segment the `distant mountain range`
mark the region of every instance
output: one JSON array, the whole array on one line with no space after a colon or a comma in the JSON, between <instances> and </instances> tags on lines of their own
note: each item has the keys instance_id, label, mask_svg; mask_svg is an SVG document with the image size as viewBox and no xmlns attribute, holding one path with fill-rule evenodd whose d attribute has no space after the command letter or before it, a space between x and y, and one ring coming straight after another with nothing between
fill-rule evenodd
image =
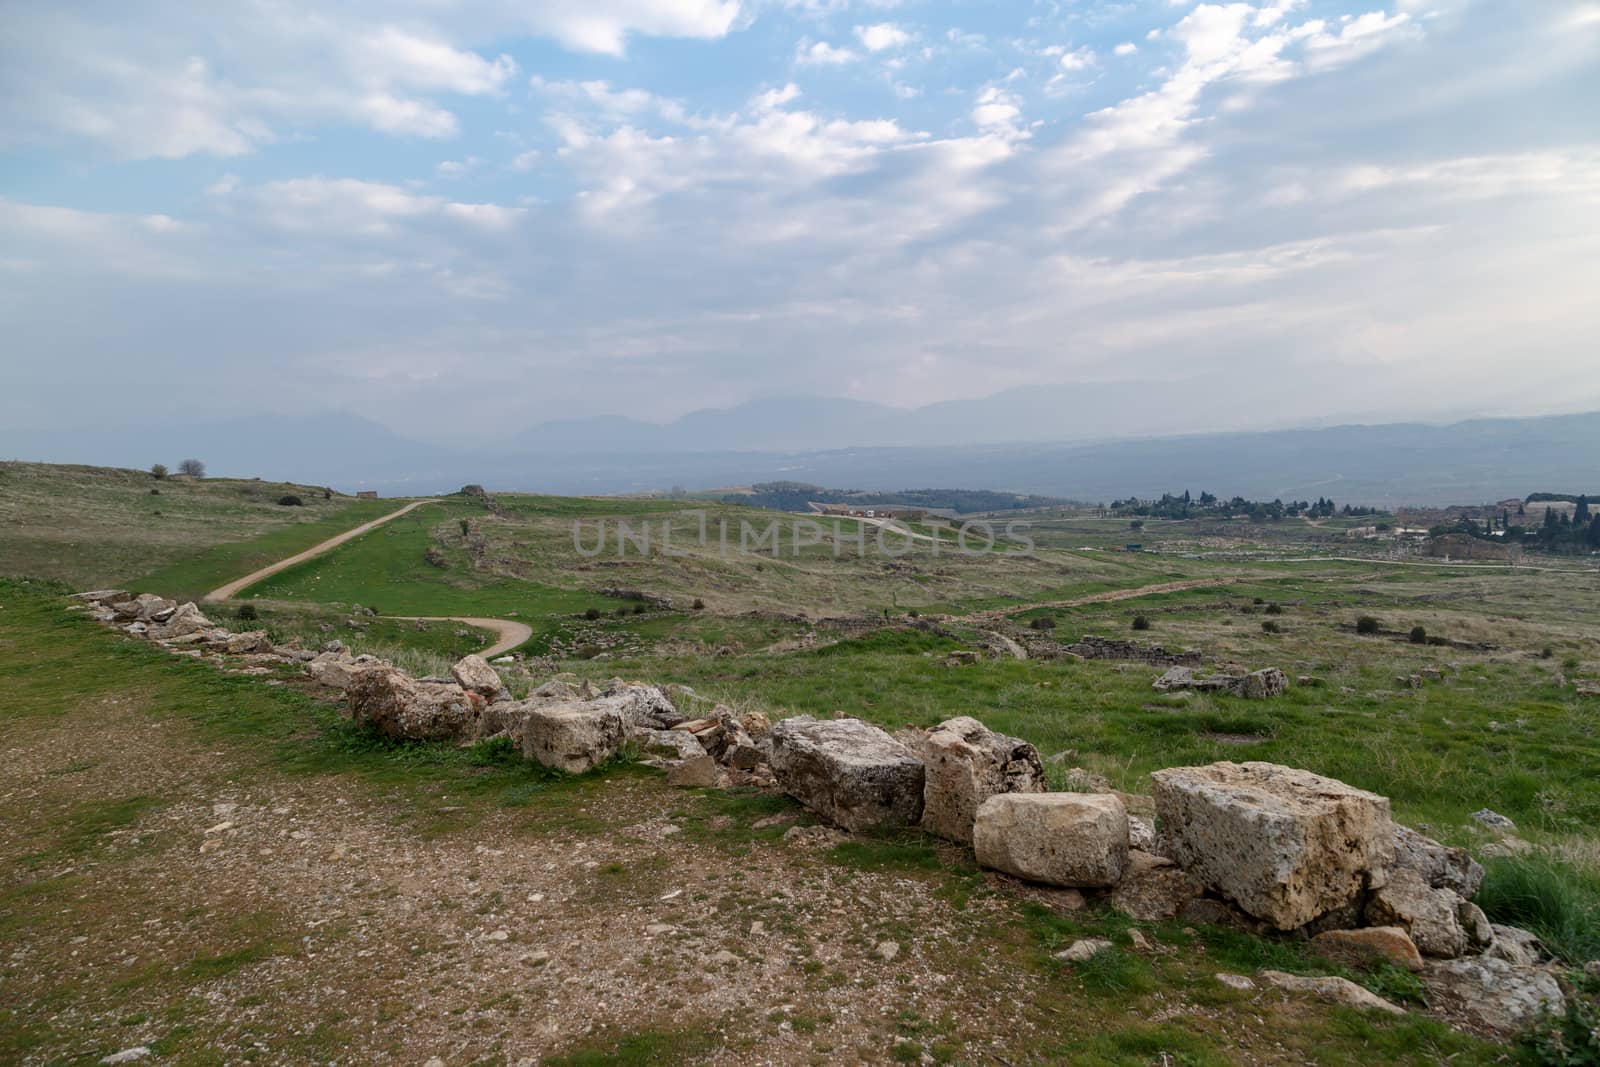
<instances>
[{"instance_id":1,"label":"distant mountain range","mask_svg":"<svg viewBox=\"0 0 1600 1067\"><path fill-rule=\"evenodd\" d=\"M398 495L448 491L474 481L495 489L600 494L737 485L784 479L848 489L969 488L1040 494L1093 501L1187 489L1266 499L1332 497L1342 503L1396 504L1475 503L1600 482L1600 413L1526 418L1475 419L1446 425L1394 424L1142 437L1065 413L1069 402L1048 389L903 411L852 401L810 399L755 402L728 410L699 412L662 426L618 417L539 424L498 450L445 448L414 441L373 422L346 415L261 416L216 422L118 427L78 426L49 432L0 430L0 457L143 468L192 456L205 460L212 474L283 479ZM1059 404L1062 414L1054 441L1008 438L1012 426L1034 426Z\"/></svg>"}]
</instances>

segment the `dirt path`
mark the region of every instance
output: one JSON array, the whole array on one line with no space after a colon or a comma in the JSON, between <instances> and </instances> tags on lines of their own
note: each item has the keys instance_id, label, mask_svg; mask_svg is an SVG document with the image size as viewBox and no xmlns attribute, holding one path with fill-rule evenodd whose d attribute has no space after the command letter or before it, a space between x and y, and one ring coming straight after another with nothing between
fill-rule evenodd
<instances>
[{"instance_id":1,"label":"dirt path","mask_svg":"<svg viewBox=\"0 0 1600 1067\"><path fill-rule=\"evenodd\" d=\"M533 632L530 625L513 620L478 617L423 617L397 616L393 617L410 621L445 622L456 622L489 630L497 634L497 641L479 654L487 660L513 650L528 640Z\"/></svg>"},{"instance_id":2,"label":"dirt path","mask_svg":"<svg viewBox=\"0 0 1600 1067\"><path fill-rule=\"evenodd\" d=\"M207 593L202 600L212 602L230 599L246 588L293 566L314 558L399 517L425 504L437 502L433 497L412 502L391 513L341 533L302 552L259 569Z\"/></svg>"},{"instance_id":3,"label":"dirt path","mask_svg":"<svg viewBox=\"0 0 1600 1067\"><path fill-rule=\"evenodd\" d=\"M977 622L987 621L997 622L1016 612L1041 608L1065 608L1120 601L1195 589L1220 587L1238 583L1242 578L1228 578L1187 580L1155 584L1131 589L1115 590L1065 600L1034 603L1008 608L988 610L961 617L962 621Z\"/></svg>"},{"instance_id":4,"label":"dirt path","mask_svg":"<svg viewBox=\"0 0 1600 1067\"><path fill-rule=\"evenodd\" d=\"M208 602L222 601L232 598L247 588L290 567L322 555L425 504L438 502L435 497L411 502L393 512L332 537L302 552L264 567L207 593L203 599ZM511 620L480 617L391 616L409 621L456 622L489 630L497 635L496 642L479 654L489 658L509 652L528 640L533 632L529 625Z\"/></svg>"}]
</instances>

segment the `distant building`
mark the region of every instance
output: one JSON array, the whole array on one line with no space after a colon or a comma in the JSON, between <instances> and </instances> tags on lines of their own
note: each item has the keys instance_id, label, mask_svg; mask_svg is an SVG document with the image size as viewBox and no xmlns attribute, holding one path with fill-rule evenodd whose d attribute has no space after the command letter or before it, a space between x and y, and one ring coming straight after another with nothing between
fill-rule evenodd
<instances>
[{"instance_id":1,"label":"distant building","mask_svg":"<svg viewBox=\"0 0 1600 1067\"><path fill-rule=\"evenodd\" d=\"M877 519L895 519L912 522L921 521L925 518L927 513L926 509L904 508L889 506L866 506L830 503L820 505L823 514L831 516Z\"/></svg>"},{"instance_id":2,"label":"distant building","mask_svg":"<svg viewBox=\"0 0 1600 1067\"><path fill-rule=\"evenodd\" d=\"M368 490L364 491L358 491L357 498L363 500L373 500L378 499L378 492L373 490Z\"/></svg>"},{"instance_id":3,"label":"distant building","mask_svg":"<svg viewBox=\"0 0 1600 1067\"><path fill-rule=\"evenodd\" d=\"M1515 543L1497 543L1468 536L1464 534L1447 534L1428 539L1423 551L1426 557L1465 560L1491 560L1515 562L1522 558L1522 546Z\"/></svg>"}]
</instances>

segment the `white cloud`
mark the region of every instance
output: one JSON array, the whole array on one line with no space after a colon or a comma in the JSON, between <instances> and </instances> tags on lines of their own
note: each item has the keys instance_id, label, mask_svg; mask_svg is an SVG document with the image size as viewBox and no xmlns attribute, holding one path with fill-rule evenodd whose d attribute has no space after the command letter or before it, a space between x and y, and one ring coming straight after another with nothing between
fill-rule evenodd
<instances>
[{"instance_id":1,"label":"white cloud","mask_svg":"<svg viewBox=\"0 0 1600 1067\"><path fill-rule=\"evenodd\" d=\"M797 47L795 59L796 63L803 66L836 66L850 63L860 59L859 55L848 48L838 47L823 41L814 42L802 40Z\"/></svg>"},{"instance_id":2,"label":"white cloud","mask_svg":"<svg viewBox=\"0 0 1600 1067\"><path fill-rule=\"evenodd\" d=\"M877 52L901 47L910 41L910 34L893 23L878 23L870 25L858 25L854 27L854 34L863 47L870 52Z\"/></svg>"},{"instance_id":3,"label":"white cloud","mask_svg":"<svg viewBox=\"0 0 1600 1067\"><path fill-rule=\"evenodd\" d=\"M1138 46L1132 42L1124 42L1115 46L1113 50L1113 54L1120 57L1123 57L1135 54L1138 50Z\"/></svg>"},{"instance_id":4,"label":"white cloud","mask_svg":"<svg viewBox=\"0 0 1600 1067\"><path fill-rule=\"evenodd\" d=\"M1072 72L1085 70L1097 64L1098 58L1094 50L1087 45L1070 51L1064 51L1059 57L1058 63L1062 70Z\"/></svg>"}]
</instances>

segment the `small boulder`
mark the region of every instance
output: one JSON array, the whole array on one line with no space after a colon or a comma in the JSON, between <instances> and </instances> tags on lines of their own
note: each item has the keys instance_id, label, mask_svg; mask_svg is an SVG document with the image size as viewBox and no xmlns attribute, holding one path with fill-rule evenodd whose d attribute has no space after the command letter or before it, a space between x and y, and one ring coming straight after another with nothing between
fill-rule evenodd
<instances>
[{"instance_id":1,"label":"small boulder","mask_svg":"<svg viewBox=\"0 0 1600 1067\"><path fill-rule=\"evenodd\" d=\"M1186 905L1203 895L1204 886L1198 879L1184 871L1170 860L1142 850L1130 849L1128 861L1121 879L1109 898L1112 907L1140 921L1153 922L1173 919L1182 913Z\"/></svg>"},{"instance_id":2,"label":"small boulder","mask_svg":"<svg viewBox=\"0 0 1600 1067\"><path fill-rule=\"evenodd\" d=\"M1475 1032L1502 1038L1514 1035L1547 1011L1557 1014L1565 1012L1565 998L1555 977L1543 969L1518 965L1486 956L1428 962L1422 976L1432 1008L1454 1023Z\"/></svg>"},{"instance_id":3,"label":"small boulder","mask_svg":"<svg viewBox=\"0 0 1600 1067\"><path fill-rule=\"evenodd\" d=\"M177 608L160 627L150 632L152 637L159 640L170 640L210 629L215 625L192 603L185 603Z\"/></svg>"},{"instance_id":4,"label":"small boulder","mask_svg":"<svg viewBox=\"0 0 1600 1067\"><path fill-rule=\"evenodd\" d=\"M1111 795L1063 793L1005 793L990 797L978 808L973 831L973 843L978 864L1028 880L1066 887L1109 887L1119 883L1128 860L1127 814L1120 799Z\"/></svg>"},{"instance_id":5,"label":"small boulder","mask_svg":"<svg viewBox=\"0 0 1600 1067\"><path fill-rule=\"evenodd\" d=\"M451 675L463 689L477 693L491 701L505 689L498 674L483 657L476 654L469 654L458 661L452 666Z\"/></svg>"},{"instance_id":6,"label":"small boulder","mask_svg":"<svg viewBox=\"0 0 1600 1067\"><path fill-rule=\"evenodd\" d=\"M1313 947L1323 954L1335 959L1361 963L1373 961L1386 961L1417 973L1423 969L1423 959L1416 945L1401 927L1372 927L1362 929L1338 930L1323 932L1312 939Z\"/></svg>"},{"instance_id":7,"label":"small boulder","mask_svg":"<svg viewBox=\"0 0 1600 1067\"><path fill-rule=\"evenodd\" d=\"M1114 947L1113 942L1103 939L1082 939L1076 941L1065 949L1054 953L1054 958L1061 961L1071 963L1082 963L1101 953Z\"/></svg>"},{"instance_id":8,"label":"small boulder","mask_svg":"<svg viewBox=\"0 0 1600 1067\"><path fill-rule=\"evenodd\" d=\"M1393 833L1388 799L1306 771L1273 764L1221 762L1207 766L1161 770L1151 774L1164 852L1213 890L1281 930L1293 930L1355 900L1393 856Z\"/></svg>"},{"instance_id":9,"label":"small boulder","mask_svg":"<svg viewBox=\"0 0 1600 1067\"><path fill-rule=\"evenodd\" d=\"M919 747L926 766L922 824L925 829L954 841L971 843L977 809L989 797L1003 793L1043 793L1047 789L1042 762L1034 746L1019 739L992 732L975 718L959 717L942 723L930 730Z\"/></svg>"},{"instance_id":10,"label":"small boulder","mask_svg":"<svg viewBox=\"0 0 1600 1067\"><path fill-rule=\"evenodd\" d=\"M1472 813L1471 818L1480 824L1490 829L1505 832L1515 831L1516 825L1513 820L1490 809L1485 808Z\"/></svg>"},{"instance_id":11,"label":"small boulder","mask_svg":"<svg viewBox=\"0 0 1600 1067\"><path fill-rule=\"evenodd\" d=\"M1287 675L1280 669L1274 667L1258 670L1247 674L1239 683L1238 694L1247 699L1260 700L1274 698L1281 695L1286 691L1288 684Z\"/></svg>"},{"instance_id":12,"label":"small boulder","mask_svg":"<svg viewBox=\"0 0 1600 1067\"><path fill-rule=\"evenodd\" d=\"M646 757L673 760L688 760L708 755L705 748L691 733L675 730L636 730L630 730L629 739L640 747Z\"/></svg>"},{"instance_id":13,"label":"small boulder","mask_svg":"<svg viewBox=\"0 0 1600 1067\"><path fill-rule=\"evenodd\" d=\"M1497 924L1492 924L1493 941L1483 955L1521 966L1531 966L1540 962L1543 954L1542 947L1537 935L1524 929ZM1594 977L1600 977L1600 966L1590 963L1590 967L1595 968Z\"/></svg>"},{"instance_id":14,"label":"small boulder","mask_svg":"<svg viewBox=\"0 0 1600 1067\"><path fill-rule=\"evenodd\" d=\"M1272 970L1263 970L1257 974L1263 982L1287 992L1309 993L1323 1000L1348 1007L1375 1010L1394 1015L1404 1015L1404 1009L1345 978L1331 976L1311 977L1292 975Z\"/></svg>"},{"instance_id":15,"label":"small boulder","mask_svg":"<svg viewBox=\"0 0 1600 1067\"><path fill-rule=\"evenodd\" d=\"M1390 870L1412 870L1433 888L1454 890L1462 898L1470 899L1475 896L1484 876L1484 869L1463 849L1443 845L1410 828L1395 823L1394 832L1394 854Z\"/></svg>"},{"instance_id":16,"label":"small boulder","mask_svg":"<svg viewBox=\"0 0 1600 1067\"><path fill-rule=\"evenodd\" d=\"M625 726L621 713L612 707L598 707L583 701L563 704L536 706L529 710L523 725L523 750L525 755L548 767L575 774L583 773L616 756L624 740Z\"/></svg>"},{"instance_id":17,"label":"small boulder","mask_svg":"<svg viewBox=\"0 0 1600 1067\"><path fill-rule=\"evenodd\" d=\"M388 736L414 740L457 740L477 735L479 717L485 705L483 698L458 686L419 682L393 667L372 667L360 673L346 690L351 713L356 722L370 725Z\"/></svg>"},{"instance_id":18,"label":"small boulder","mask_svg":"<svg viewBox=\"0 0 1600 1067\"><path fill-rule=\"evenodd\" d=\"M703 752L701 755L685 759L673 767L668 773L668 784L675 787L686 788L719 788L724 784L726 773L710 755Z\"/></svg>"},{"instance_id":19,"label":"small boulder","mask_svg":"<svg viewBox=\"0 0 1600 1067\"><path fill-rule=\"evenodd\" d=\"M915 826L922 816L925 773L923 765L902 745L880 729L858 719L817 720L804 715L776 723L771 734L770 765L780 786L812 811L835 824L850 830Z\"/></svg>"},{"instance_id":20,"label":"small boulder","mask_svg":"<svg viewBox=\"0 0 1600 1067\"><path fill-rule=\"evenodd\" d=\"M1469 946L1469 939L1458 919L1459 898L1452 890L1432 888L1413 870L1392 871L1387 884L1376 890L1366 905L1366 918L1371 925L1398 927L1405 930L1421 952L1431 957L1452 958L1462 956Z\"/></svg>"},{"instance_id":21,"label":"small boulder","mask_svg":"<svg viewBox=\"0 0 1600 1067\"><path fill-rule=\"evenodd\" d=\"M233 634L228 637L225 646L225 651L230 655L237 655L272 651L272 643L265 630L254 630Z\"/></svg>"}]
</instances>

